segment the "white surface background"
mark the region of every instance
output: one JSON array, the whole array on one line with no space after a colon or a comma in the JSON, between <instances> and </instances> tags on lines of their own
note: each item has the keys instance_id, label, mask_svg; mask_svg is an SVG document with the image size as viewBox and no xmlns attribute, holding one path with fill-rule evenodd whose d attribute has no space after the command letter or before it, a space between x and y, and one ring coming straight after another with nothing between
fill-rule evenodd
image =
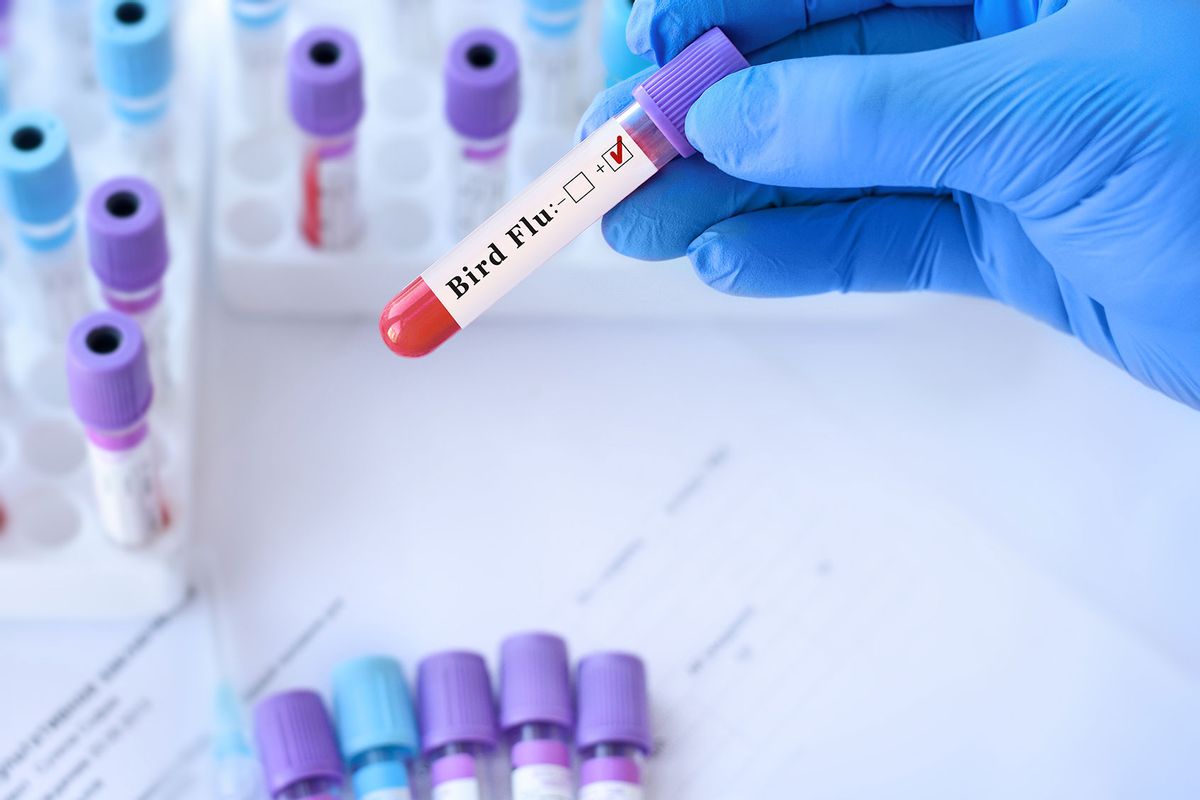
<instances>
[{"instance_id":1,"label":"white surface background","mask_svg":"<svg viewBox=\"0 0 1200 800\"><path fill-rule=\"evenodd\" d=\"M209 318L202 399L201 525L219 552L221 604L239 677L248 691L325 683L334 662L369 650L395 653L409 666L435 648L466 645L493 655L503 635L532 626L563 631L576 653L596 647L632 647L649 661L662 751L654 767L653 796L730 798L780 792L811 797L1194 797L1200 790L1200 708L1196 522L1200 509L1192 465L1200 440L1200 416L1142 387L1067 338L990 303L928 296L902 299L882 313L877 299L822 298L788 325L528 322L474 325L433 357L413 363L389 355L370 323L307 323L249 320L218 310Z\"/></svg>"}]
</instances>

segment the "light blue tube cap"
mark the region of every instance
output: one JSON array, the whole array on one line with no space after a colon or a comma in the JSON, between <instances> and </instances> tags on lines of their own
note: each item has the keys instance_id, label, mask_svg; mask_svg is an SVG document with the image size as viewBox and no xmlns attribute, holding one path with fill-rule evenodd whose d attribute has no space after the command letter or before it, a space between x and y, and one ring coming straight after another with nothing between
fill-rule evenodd
<instances>
[{"instance_id":1,"label":"light blue tube cap","mask_svg":"<svg viewBox=\"0 0 1200 800\"><path fill-rule=\"evenodd\" d=\"M17 221L26 225L46 225L61 221L74 210L80 191L64 124L55 116L42 111L23 110L9 113L0 122L0 175L2 179L8 208Z\"/></svg>"},{"instance_id":2,"label":"light blue tube cap","mask_svg":"<svg viewBox=\"0 0 1200 800\"><path fill-rule=\"evenodd\" d=\"M601 57L605 68L607 85L611 86L636 74L651 65L650 61L635 54L628 47L626 36L626 29L633 5L633 0L604 0L601 36Z\"/></svg>"},{"instance_id":3,"label":"light blue tube cap","mask_svg":"<svg viewBox=\"0 0 1200 800\"><path fill-rule=\"evenodd\" d=\"M413 706L400 664L394 659L384 656L367 656L342 663L335 671L333 678L333 704L337 730L344 758L351 763L367 751L382 748L397 749L403 758L413 758L418 751L419 743Z\"/></svg>"},{"instance_id":4,"label":"light blue tube cap","mask_svg":"<svg viewBox=\"0 0 1200 800\"><path fill-rule=\"evenodd\" d=\"M568 35L576 29L582 16L583 0L525 0L525 21L529 28L535 33L548 38L556 38Z\"/></svg>"},{"instance_id":5,"label":"light blue tube cap","mask_svg":"<svg viewBox=\"0 0 1200 800\"><path fill-rule=\"evenodd\" d=\"M237 23L249 28L263 28L268 27L280 21L285 17L288 7L288 0L231 0L230 5L231 14Z\"/></svg>"},{"instance_id":6,"label":"light blue tube cap","mask_svg":"<svg viewBox=\"0 0 1200 800\"><path fill-rule=\"evenodd\" d=\"M129 118L146 119L160 114L166 104L155 104L144 108L128 101L150 100L165 91L171 80L173 72L173 59L170 24L170 0L100 0L95 7L94 31L98 78L102 86L114 97L127 102L114 105L118 113Z\"/></svg>"}]
</instances>

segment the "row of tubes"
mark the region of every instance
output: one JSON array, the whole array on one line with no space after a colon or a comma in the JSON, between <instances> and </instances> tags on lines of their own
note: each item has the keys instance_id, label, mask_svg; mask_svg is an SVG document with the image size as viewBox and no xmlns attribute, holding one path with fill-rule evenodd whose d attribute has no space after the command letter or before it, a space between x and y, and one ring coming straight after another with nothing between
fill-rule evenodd
<instances>
[{"instance_id":1,"label":"row of tubes","mask_svg":"<svg viewBox=\"0 0 1200 800\"><path fill-rule=\"evenodd\" d=\"M407 800L427 784L432 800L491 800L499 795L492 781L495 756L507 750L512 800L640 800L643 796L643 761L652 750L646 675L642 659L627 653L599 652L580 659L572 686L566 643L560 638L543 632L510 636L501 646L498 696L494 696L486 661L479 653L455 650L428 656L418 665L414 706L400 664L387 656L369 656L344 663L334 670L331 717L319 693L301 688L264 697L254 708L255 741L267 793L276 800ZM248 800L262 792L254 774L241 768L250 757L250 744L239 737L236 719L217 734L218 782L224 800ZM572 744L578 755L578 770L573 769Z\"/></svg>"}]
</instances>

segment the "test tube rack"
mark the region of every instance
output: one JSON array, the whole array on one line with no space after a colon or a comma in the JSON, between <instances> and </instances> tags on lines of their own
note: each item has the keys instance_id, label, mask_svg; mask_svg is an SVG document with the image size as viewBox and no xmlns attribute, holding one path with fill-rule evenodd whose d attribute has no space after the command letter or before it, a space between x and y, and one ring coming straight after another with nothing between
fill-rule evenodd
<instances>
[{"instance_id":1,"label":"test tube rack","mask_svg":"<svg viewBox=\"0 0 1200 800\"><path fill-rule=\"evenodd\" d=\"M196 325L201 161L198 136L189 136L182 128L178 138L179 185L174 197L163 193L172 259L164 280L168 344L167 365L175 380L169 391L157 391L150 419L171 521L167 530L147 546L128 550L113 543L101 529L95 507L83 431L67 402L64 343L49 345L8 325L7 360L0 363L0 464L0 618L111 618L145 615L165 610L184 597L189 583L194 414ZM53 50L36 45L54 41L56 23L43 4L21 3L15 19L14 107L49 107L66 122L81 190L81 206L94 186L113 176L134 171L96 87L61 94L60 75L40 61L54 56ZM203 15L192 12L176 21L178 64L174 87L176 106L199 118L206 105L194 79L203 74L197 61L204 50L191 44L202 33ZM12 293L12 270L7 262L22 256L8 225L0 269L0 295ZM91 306L101 308L95 285L91 286ZM198 4L176 3L179 12ZM9 322L9 315L0 314L0 327ZM82 237L82 207L77 222Z\"/></svg>"},{"instance_id":2,"label":"test tube rack","mask_svg":"<svg viewBox=\"0 0 1200 800\"><path fill-rule=\"evenodd\" d=\"M285 25L288 44L313 24L335 24L357 36L364 60L366 112L358 132L359 186L367 219L365 234L355 247L338 251L316 251L301 237L299 222L300 166L299 141L285 107L286 79L280 70L272 126L254 125L237 100L241 77L233 50L232 23L225 30L217 117L212 221L214 266L224 298L239 310L263 313L376 318L389 298L453 246L449 211L456 201L451 184L455 137L445 121L441 58L446 44L456 32L485 23L514 38L522 58L523 105L509 149L509 197L575 143L569 126L540 130L527 113L533 36L521 22L521 0L492 3L492 17L465 13L470 0L436 4L437 47L421 61L397 45L404 21L402 9L422 4L363 0L350 4L325 0L293 0ZM717 293L700 282L685 259L651 265L617 255L604 242L597 224L490 310L489 317L710 318L795 318L797 301L748 302ZM586 16L581 26L579 113L603 84L598 29L600 2L584 2Z\"/></svg>"}]
</instances>

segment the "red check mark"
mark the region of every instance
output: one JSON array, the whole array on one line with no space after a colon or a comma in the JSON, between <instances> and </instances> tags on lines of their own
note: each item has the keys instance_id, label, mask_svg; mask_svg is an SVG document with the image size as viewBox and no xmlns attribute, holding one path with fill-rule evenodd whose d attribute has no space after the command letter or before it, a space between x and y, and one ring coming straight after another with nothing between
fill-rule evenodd
<instances>
[{"instance_id":1,"label":"red check mark","mask_svg":"<svg viewBox=\"0 0 1200 800\"><path fill-rule=\"evenodd\" d=\"M623 145L623 137L619 135L616 140L616 150L609 153L611 154L616 164L620 165L622 163L625 156Z\"/></svg>"}]
</instances>

